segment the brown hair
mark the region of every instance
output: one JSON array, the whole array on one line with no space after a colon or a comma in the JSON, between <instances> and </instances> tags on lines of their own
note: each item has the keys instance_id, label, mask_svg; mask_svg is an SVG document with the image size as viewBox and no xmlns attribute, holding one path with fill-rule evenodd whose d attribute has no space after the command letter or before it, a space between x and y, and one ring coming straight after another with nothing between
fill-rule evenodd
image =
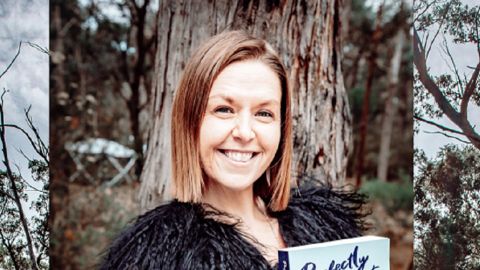
<instances>
[{"instance_id":1,"label":"brown hair","mask_svg":"<svg viewBox=\"0 0 480 270\"><path fill-rule=\"evenodd\" d=\"M281 135L279 147L269 168L270 172L271 184L267 184L265 172L254 184L254 192L266 202L270 210L277 211L285 209L288 203L290 188L290 176L292 153L292 144L291 97L290 88L285 68L276 53L266 41L255 38L241 31L229 31L214 36L200 47L192 56L185 69L176 92L173 104L171 142L172 140L172 173L174 184L174 195L179 201L188 202L200 202L205 186L205 179L202 171L199 150L199 137L201 124L205 113L211 88L215 79L224 68L235 62L252 59L260 61L268 66L277 74L281 84L282 95L281 99Z\"/></svg>"}]
</instances>

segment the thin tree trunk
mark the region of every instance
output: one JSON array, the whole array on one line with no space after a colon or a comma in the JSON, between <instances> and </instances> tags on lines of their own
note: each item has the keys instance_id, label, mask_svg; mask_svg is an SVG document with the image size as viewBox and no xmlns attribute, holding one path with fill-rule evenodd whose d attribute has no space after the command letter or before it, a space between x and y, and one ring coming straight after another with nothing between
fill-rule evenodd
<instances>
[{"instance_id":1,"label":"thin tree trunk","mask_svg":"<svg viewBox=\"0 0 480 270\"><path fill-rule=\"evenodd\" d=\"M10 188L12 192L14 199L15 204L18 212L21 225L24 232L31 264L31 269L38 269L33 244L33 242L28 225L27 220L24 213L22 204L21 203L21 199L17 187L16 178L11 170L6 141L5 133L3 103L3 95L2 98L2 103L0 106L0 114L1 122L0 137L2 145L3 161L5 168L6 168L7 176L10 182Z\"/></svg>"},{"instance_id":2,"label":"thin tree trunk","mask_svg":"<svg viewBox=\"0 0 480 270\"><path fill-rule=\"evenodd\" d=\"M390 152L390 145L392 136L393 124L397 110L397 104L394 100L397 91L399 78L399 73L401 62L402 50L405 38L402 28L397 34L393 56L391 60L389 79L389 85L387 91L387 95L385 103L385 112L382 125L380 143L380 148L378 157L377 178L383 181L387 181L387 176Z\"/></svg>"},{"instance_id":3,"label":"thin tree trunk","mask_svg":"<svg viewBox=\"0 0 480 270\"><path fill-rule=\"evenodd\" d=\"M154 206L159 200L168 198L168 184L170 180L170 115L173 92L179 80L182 71L192 51L210 37L225 30L243 29L254 36L267 39L277 51L289 70L293 92L294 142L294 161L293 165L294 177L307 174L318 181L342 184L345 178L347 158L351 148L351 118L341 70L342 47L341 40L343 1L320 0L316 1L239 1L234 3L224 0L215 1L162 1L160 5L159 35L156 62L156 80L151 98L153 102L152 115L154 119L153 127L150 132L149 146L141 180L140 199L144 208Z\"/></svg>"},{"instance_id":4,"label":"thin tree trunk","mask_svg":"<svg viewBox=\"0 0 480 270\"><path fill-rule=\"evenodd\" d=\"M56 195L50 197L50 210L48 220L51 231L50 238L56 240L51 242L50 249L50 255L51 269L64 269L68 259L64 257L65 251L64 239L64 223L62 218L56 218L56 213L69 204L68 199L69 190L67 187L67 177L63 164L59 161L67 159L64 149L65 135L63 132L58 132L58 130L68 130L67 123L64 119L63 106L59 104L58 99L60 95L66 95L64 55L65 51L64 44L64 38L68 30L69 25L72 25L71 21L67 22L62 22L61 9L61 4L58 3L51 6L51 32L56 34L56 36L51 35L50 41L52 54L50 63L51 77L51 81L50 85L51 89L50 96L50 136L49 140L50 150L50 160L53 161L49 167L50 193Z\"/></svg>"},{"instance_id":5,"label":"thin tree trunk","mask_svg":"<svg viewBox=\"0 0 480 270\"><path fill-rule=\"evenodd\" d=\"M140 100L141 92L142 80L144 76L146 58L148 55L148 51L151 45L149 40L145 37L145 31L147 16L147 10L150 0L145 0L141 6L137 5L136 1L129 1L130 11L132 15L131 23L136 29L134 38L137 49L137 55L133 70L133 77L130 79L127 74L126 80L128 81L132 92L130 99L127 100L127 106L129 110L129 114L131 130L134 140L134 149L137 155L137 159L135 163L135 175L140 178L144 162L143 141L140 123L140 114L142 109L141 98Z\"/></svg>"},{"instance_id":6,"label":"thin tree trunk","mask_svg":"<svg viewBox=\"0 0 480 270\"><path fill-rule=\"evenodd\" d=\"M356 188L359 188L361 184L361 177L363 176L365 155L365 151L367 132L369 109L371 90L374 74L376 67L377 48L380 40L381 34L381 30L382 6L380 6L377 13L376 24L376 28L373 34L372 39L372 46L370 54L368 61L368 71L364 94L362 107L362 111L360 123L360 138L358 150L357 154L356 173Z\"/></svg>"},{"instance_id":7,"label":"thin tree trunk","mask_svg":"<svg viewBox=\"0 0 480 270\"><path fill-rule=\"evenodd\" d=\"M86 101L87 91L86 78L87 78L84 67L83 63L81 47L77 46L74 50L74 54L75 60L77 64L78 84L78 90L80 94L76 97L80 99L80 103L82 104L82 108L86 110L85 111L84 117L80 117L80 123L81 129L83 134L89 134L89 119L90 115L88 113Z\"/></svg>"}]
</instances>

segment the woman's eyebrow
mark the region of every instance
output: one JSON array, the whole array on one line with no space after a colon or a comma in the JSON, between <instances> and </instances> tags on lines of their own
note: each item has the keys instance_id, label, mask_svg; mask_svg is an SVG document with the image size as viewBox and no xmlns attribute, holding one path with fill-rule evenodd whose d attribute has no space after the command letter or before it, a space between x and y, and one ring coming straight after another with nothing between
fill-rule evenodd
<instances>
[{"instance_id":1,"label":"woman's eyebrow","mask_svg":"<svg viewBox=\"0 0 480 270\"><path fill-rule=\"evenodd\" d=\"M229 103L235 103L235 100L231 97L227 95L223 94L217 94L209 97L209 99L217 99L219 98L224 100L228 102ZM280 105L280 103L278 100L274 99L267 99L269 100L264 100L259 103L258 106L275 105Z\"/></svg>"},{"instance_id":2,"label":"woman's eyebrow","mask_svg":"<svg viewBox=\"0 0 480 270\"><path fill-rule=\"evenodd\" d=\"M275 105L280 105L280 102L274 99L271 99L263 101L258 105L260 106Z\"/></svg>"},{"instance_id":3,"label":"woman's eyebrow","mask_svg":"<svg viewBox=\"0 0 480 270\"><path fill-rule=\"evenodd\" d=\"M228 96L224 94L215 94L217 95L213 95L208 98L211 99L217 99L219 98L224 100L228 102L229 103L234 103L234 102L233 98Z\"/></svg>"}]
</instances>

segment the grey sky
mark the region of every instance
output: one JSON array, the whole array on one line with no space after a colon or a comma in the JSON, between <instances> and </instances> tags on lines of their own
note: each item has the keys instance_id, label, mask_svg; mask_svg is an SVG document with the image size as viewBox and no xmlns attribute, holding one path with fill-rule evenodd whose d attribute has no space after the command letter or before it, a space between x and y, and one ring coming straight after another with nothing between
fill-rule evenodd
<instances>
[{"instance_id":1,"label":"grey sky","mask_svg":"<svg viewBox=\"0 0 480 270\"><path fill-rule=\"evenodd\" d=\"M24 118L24 108L32 105L30 113L36 126L39 130L42 138L48 145L49 109L49 77L48 56L24 43L20 54L11 68L0 80L0 92L7 88L9 92L4 97L5 122L18 125L28 130ZM48 0L0 0L0 7L0 62L0 72L4 71L17 52L20 41L28 41L36 44L43 48L48 48L49 14ZM16 149L21 149L27 156L34 157L34 151L22 134L15 130L7 129L6 133L9 156L13 164L17 164L21 169L22 175L31 181L27 161ZM2 162L0 169L5 169ZM34 193L28 195L34 197ZM12 167L17 173L16 168Z\"/></svg>"}]
</instances>

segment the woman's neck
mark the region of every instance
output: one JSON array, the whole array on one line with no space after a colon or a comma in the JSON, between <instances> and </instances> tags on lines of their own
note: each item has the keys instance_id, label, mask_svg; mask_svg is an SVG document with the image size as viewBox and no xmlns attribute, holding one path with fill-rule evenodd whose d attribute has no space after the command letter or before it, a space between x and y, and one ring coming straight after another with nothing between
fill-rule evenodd
<instances>
[{"instance_id":1,"label":"woman's neck","mask_svg":"<svg viewBox=\"0 0 480 270\"><path fill-rule=\"evenodd\" d=\"M253 190L253 186L244 190L233 190L222 187L218 185L213 184L208 187L208 189L203 196L203 202L206 203L219 210L241 219L245 223L251 223L259 219L263 219L263 209L259 209L257 204L256 204Z\"/></svg>"},{"instance_id":2,"label":"woman's neck","mask_svg":"<svg viewBox=\"0 0 480 270\"><path fill-rule=\"evenodd\" d=\"M203 197L203 202L208 204L217 209L240 219L241 223L240 229L252 236L255 241L251 242L262 254L268 262L276 263L278 259L277 254L279 248L287 247L280 233L279 226L276 219L268 217L266 213L266 207L264 203L257 201L259 199L254 197L253 186L245 190L234 190L226 189L217 185L209 186Z\"/></svg>"}]
</instances>

